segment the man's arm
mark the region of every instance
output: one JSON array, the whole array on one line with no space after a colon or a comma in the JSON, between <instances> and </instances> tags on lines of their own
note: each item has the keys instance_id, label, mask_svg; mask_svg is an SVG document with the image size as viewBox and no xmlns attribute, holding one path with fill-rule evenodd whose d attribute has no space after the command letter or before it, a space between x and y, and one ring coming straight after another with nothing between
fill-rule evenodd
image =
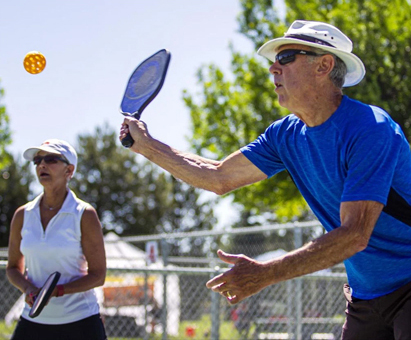
<instances>
[{"instance_id":1,"label":"man's arm","mask_svg":"<svg viewBox=\"0 0 411 340\"><path fill-rule=\"evenodd\" d=\"M131 149L135 152L140 154L170 173L175 177L193 186L207 190L215 193L221 195L246 185L265 179L267 176L252 163L239 151L233 153L222 161L217 161L209 159L197 155L179 151L151 137L144 122L127 117L124 121L120 134L120 139L124 138L127 133L130 132L135 142Z\"/></svg>"},{"instance_id":2,"label":"man's arm","mask_svg":"<svg viewBox=\"0 0 411 340\"><path fill-rule=\"evenodd\" d=\"M223 261L235 265L231 269L207 282L207 287L227 297L228 301L233 304L237 303L270 285L328 268L350 257L366 248L376 222L383 208L383 204L373 201L357 201L353 202L343 202L340 209L341 213L341 226L326 234L312 241L300 248L275 259L264 262L259 262L242 255L232 255L219 251L218 255Z\"/></svg>"}]
</instances>

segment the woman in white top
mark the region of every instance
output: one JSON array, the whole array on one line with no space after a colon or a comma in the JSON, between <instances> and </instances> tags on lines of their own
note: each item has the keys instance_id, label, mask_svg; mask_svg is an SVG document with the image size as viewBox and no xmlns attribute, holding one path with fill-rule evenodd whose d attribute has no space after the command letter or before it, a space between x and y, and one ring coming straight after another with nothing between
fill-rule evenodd
<instances>
[{"instance_id":1,"label":"woman in white top","mask_svg":"<svg viewBox=\"0 0 411 340\"><path fill-rule=\"evenodd\" d=\"M30 148L24 152L25 159L33 161L36 167L36 173L40 183L44 189L42 193L32 201L17 209L12 220L9 243L9 256L7 268L7 275L10 282L25 294L25 307L11 339L15 340L27 339L92 340L105 340L106 336L104 326L100 317L97 299L93 288L104 285L106 270L106 260L101 225L95 209L87 203L77 198L67 185L76 170L77 155L74 149L67 142L55 139L44 141L41 146ZM31 319L28 314L36 296L48 276L55 271L61 272L61 277L48 303L39 316Z\"/></svg>"}]
</instances>

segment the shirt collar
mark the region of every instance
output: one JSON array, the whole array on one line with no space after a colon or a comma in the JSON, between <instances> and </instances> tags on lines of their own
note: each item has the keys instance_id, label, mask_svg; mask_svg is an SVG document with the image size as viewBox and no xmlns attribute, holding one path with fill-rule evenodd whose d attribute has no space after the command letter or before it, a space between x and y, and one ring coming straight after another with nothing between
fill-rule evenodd
<instances>
[{"instance_id":1,"label":"shirt collar","mask_svg":"<svg viewBox=\"0 0 411 340\"><path fill-rule=\"evenodd\" d=\"M59 214L60 212L67 213L75 213L77 204L76 205L77 198L75 194L69 189L66 197L61 208L60 207ZM27 207L26 208L27 211L33 210L39 208L41 200L44 194L43 192L35 198L32 202L28 203Z\"/></svg>"}]
</instances>

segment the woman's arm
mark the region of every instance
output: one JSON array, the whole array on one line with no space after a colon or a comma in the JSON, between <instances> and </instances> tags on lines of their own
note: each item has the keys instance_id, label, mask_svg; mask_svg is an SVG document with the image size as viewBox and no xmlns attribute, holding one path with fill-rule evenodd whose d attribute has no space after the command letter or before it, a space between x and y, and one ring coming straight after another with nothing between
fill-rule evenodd
<instances>
[{"instance_id":1,"label":"woman's arm","mask_svg":"<svg viewBox=\"0 0 411 340\"><path fill-rule=\"evenodd\" d=\"M69 294L83 292L102 285L104 284L106 275L106 260L103 236L101 225L95 209L90 206L83 213L81 221L81 230L82 234L81 241L82 249L88 264L88 271L87 275L63 285L64 294ZM58 291L57 286L51 296L57 296Z\"/></svg>"},{"instance_id":2,"label":"woman's arm","mask_svg":"<svg viewBox=\"0 0 411 340\"><path fill-rule=\"evenodd\" d=\"M24 220L24 207L19 207L16 211L11 222L8 252L8 261L6 269L6 273L9 281L24 294L26 294L26 301L30 306L34 303L32 296L37 295L39 288L34 285L24 276L25 270L25 263L23 254L20 252L21 236L21 232Z\"/></svg>"}]
</instances>

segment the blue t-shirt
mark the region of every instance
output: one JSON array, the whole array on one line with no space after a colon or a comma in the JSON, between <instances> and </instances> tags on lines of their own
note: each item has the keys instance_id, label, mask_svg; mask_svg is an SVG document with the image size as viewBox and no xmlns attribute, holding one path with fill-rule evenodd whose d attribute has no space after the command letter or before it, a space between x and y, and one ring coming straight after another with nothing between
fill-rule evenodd
<instances>
[{"instance_id":1,"label":"blue t-shirt","mask_svg":"<svg viewBox=\"0 0 411 340\"><path fill-rule=\"evenodd\" d=\"M411 205L411 154L410 147L400 127L382 109L359 102L344 96L340 105L328 120L319 126L309 128L299 118L292 114L270 125L265 132L254 141L241 149L242 153L254 164L269 177L283 170L287 170L310 207L328 232L340 226L340 202L364 200L376 201L386 205L389 194L393 189L406 205ZM350 286L355 297L362 299L370 299L387 294L411 281L411 227L383 211L377 222L366 249L344 261Z\"/></svg>"}]
</instances>

